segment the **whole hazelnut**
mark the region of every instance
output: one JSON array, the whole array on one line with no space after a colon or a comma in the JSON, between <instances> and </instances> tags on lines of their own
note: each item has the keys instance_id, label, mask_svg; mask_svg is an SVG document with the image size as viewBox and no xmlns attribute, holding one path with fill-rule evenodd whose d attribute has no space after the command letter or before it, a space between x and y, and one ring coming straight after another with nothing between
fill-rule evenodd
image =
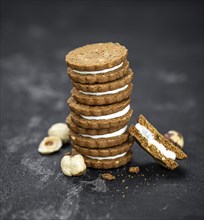
<instances>
[{"instance_id":1,"label":"whole hazelnut","mask_svg":"<svg viewBox=\"0 0 204 220\"><path fill-rule=\"evenodd\" d=\"M84 174L86 170L86 164L85 164L83 156L79 154L73 154L75 155L70 154L68 154L64 156L61 161L61 168L63 173L68 176L79 176Z\"/></svg>"},{"instance_id":2,"label":"whole hazelnut","mask_svg":"<svg viewBox=\"0 0 204 220\"><path fill-rule=\"evenodd\" d=\"M175 145L179 147L181 149L183 148L184 144L184 139L182 134L176 131L172 130L169 131L165 134L164 135L166 139L167 139Z\"/></svg>"},{"instance_id":3,"label":"whole hazelnut","mask_svg":"<svg viewBox=\"0 0 204 220\"><path fill-rule=\"evenodd\" d=\"M49 128L48 133L49 136L55 136L60 138L64 144L68 143L70 139L69 136L69 129L67 125L68 124L62 123L57 123L55 124L54 124Z\"/></svg>"},{"instance_id":4,"label":"whole hazelnut","mask_svg":"<svg viewBox=\"0 0 204 220\"><path fill-rule=\"evenodd\" d=\"M38 151L42 154L48 154L58 151L62 146L63 145L61 139L57 137L53 136L48 136L50 137L45 137L41 142L39 146Z\"/></svg>"}]
</instances>

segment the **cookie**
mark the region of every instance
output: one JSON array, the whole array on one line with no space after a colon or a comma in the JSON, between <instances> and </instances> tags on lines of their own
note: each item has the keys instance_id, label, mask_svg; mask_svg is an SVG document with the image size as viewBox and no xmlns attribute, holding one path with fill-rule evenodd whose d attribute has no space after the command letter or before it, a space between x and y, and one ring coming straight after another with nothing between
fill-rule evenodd
<instances>
[{"instance_id":1,"label":"cookie","mask_svg":"<svg viewBox=\"0 0 204 220\"><path fill-rule=\"evenodd\" d=\"M128 52L126 48L118 43L115 43L110 42L106 43L98 43L86 45L75 49L69 52L66 56L65 60L69 67L81 71L94 71L107 69L111 68L120 64L126 59Z\"/></svg>"},{"instance_id":2,"label":"cookie","mask_svg":"<svg viewBox=\"0 0 204 220\"><path fill-rule=\"evenodd\" d=\"M75 132L76 133L83 134L96 135L100 135L114 132L123 128L125 126L123 125L119 125L121 126L107 128L101 129L92 129L82 128L74 124L71 119L71 115L70 114L67 118L66 122L69 128Z\"/></svg>"},{"instance_id":3,"label":"cookie","mask_svg":"<svg viewBox=\"0 0 204 220\"><path fill-rule=\"evenodd\" d=\"M104 138L92 138L89 136L88 138L86 135L86 137L79 134L77 134L71 130L70 131L70 136L71 140L73 143L73 145L78 145L82 147L95 148L106 148L111 147L122 144L128 140L129 134L127 130L125 133L119 134L113 137Z\"/></svg>"},{"instance_id":4,"label":"cookie","mask_svg":"<svg viewBox=\"0 0 204 220\"><path fill-rule=\"evenodd\" d=\"M72 81L73 88L71 92L71 97L66 101L70 109L70 115L66 118L66 122L70 130L69 133L72 144L72 150L83 155L87 166L98 169L105 169L116 168L126 164L131 160L132 154L131 149L133 142L133 138L129 136L128 127L128 123L132 115L133 111L130 107L130 98L133 86L131 82L133 78L133 73L129 66L127 59L128 52L125 47L117 43L110 43L99 43L84 46L71 51L67 54L65 59L67 64L67 73Z\"/></svg>"},{"instance_id":5,"label":"cookie","mask_svg":"<svg viewBox=\"0 0 204 220\"><path fill-rule=\"evenodd\" d=\"M129 109L129 106L127 106L124 110L128 112L124 114L124 111L122 115L123 116L116 117L120 114L116 113L114 113L109 115L95 116L97 117L91 116L83 116L78 115L73 112L70 113L73 123L78 126L83 128L94 129L101 129L126 125L129 121L132 115L133 111L134 110Z\"/></svg>"},{"instance_id":6,"label":"cookie","mask_svg":"<svg viewBox=\"0 0 204 220\"><path fill-rule=\"evenodd\" d=\"M129 151L122 156L120 154L120 157L113 159L109 159L115 157L110 157L107 159L95 159L85 156L83 156L87 167L89 167L97 169L108 169L117 168L121 166L125 165L129 162L130 162L132 157L132 153L133 152Z\"/></svg>"},{"instance_id":7,"label":"cookie","mask_svg":"<svg viewBox=\"0 0 204 220\"><path fill-rule=\"evenodd\" d=\"M117 69L105 73L95 74L81 74L72 70L69 66L67 69L67 73L73 82L77 82L83 84L90 84L101 83L105 83L113 81L118 79L122 77L127 74L128 74L129 70L129 63L128 61L124 61L124 63L119 68L115 68Z\"/></svg>"},{"instance_id":8,"label":"cookie","mask_svg":"<svg viewBox=\"0 0 204 220\"><path fill-rule=\"evenodd\" d=\"M105 92L105 94L103 93L92 93L92 94L78 90L75 88L72 89L71 93L74 99L80 103L82 104L91 105L104 105L111 104L117 102L119 102L130 97L132 90L133 85L131 83L121 88L119 88L116 90L109 91L109 93Z\"/></svg>"},{"instance_id":9,"label":"cookie","mask_svg":"<svg viewBox=\"0 0 204 220\"><path fill-rule=\"evenodd\" d=\"M121 88L128 84L132 81L133 77L133 73L131 69L128 69L128 70L127 74L116 80L110 82L104 83L89 84L85 84L73 82L73 86L78 90L80 90L86 92L90 92L94 93L99 92L103 92L115 90L119 88Z\"/></svg>"},{"instance_id":10,"label":"cookie","mask_svg":"<svg viewBox=\"0 0 204 220\"><path fill-rule=\"evenodd\" d=\"M71 111L74 112L79 115L90 116L96 116L107 115L115 113L121 111L130 104L130 98L124 100L118 103L108 104L110 105L93 106L85 105L78 102L71 96L67 101L67 103Z\"/></svg>"},{"instance_id":11,"label":"cookie","mask_svg":"<svg viewBox=\"0 0 204 220\"><path fill-rule=\"evenodd\" d=\"M83 147L79 146L74 144L73 147L75 150L81 154L86 156L87 155L97 157L103 157L114 156L120 154L121 154L130 150L133 144L133 139L131 138L130 137L127 141L119 145L113 147L107 148L102 148L98 149Z\"/></svg>"},{"instance_id":12,"label":"cookie","mask_svg":"<svg viewBox=\"0 0 204 220\"><path fill-rule=\"evenodd\" d=\"M173 170L178 167L178 163L174 160L177 159L183 159L187 158L187 156L180 148L176 146L165 138L163 135L158 132L156 128L153 127L142 114L139 117L136 125L131 125L129 129L129 133L132 135L139 145L153 157L158 163L167 168L171 170Z\"/></svg>"}]
</instances>

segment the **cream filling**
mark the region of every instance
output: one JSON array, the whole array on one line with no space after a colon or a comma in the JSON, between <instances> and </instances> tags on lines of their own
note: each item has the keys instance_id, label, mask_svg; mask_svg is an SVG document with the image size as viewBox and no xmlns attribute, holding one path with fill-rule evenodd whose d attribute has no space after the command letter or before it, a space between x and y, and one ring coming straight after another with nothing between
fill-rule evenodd
<instances>
[{"instance_id":1,"label":"cream filling","mask_svg":"<svg viewBox=\"0 0 204 220\"><path fill-rule=\"evenodd\" d=\"M173 160L177 159L176 158L176 155L173 151L167 150L165 146L157 141L155 139L153 133L139 123L138 122L135 126L136 128L140 133L143 137L147 139L148 143L154 145L164 156Z\"/></svg>"},{"instance_id":2,"label":"cream filling","mask_svg":"<svg viewBox=\"0 0 204 220\"><path fill-rule=\"evenodd\" d=\"M114 94L124 90L129 86L127 85L125 85L125 86L114 90L102 92L95 92L97 93L89 92L85 92L80 90L81 93L89 95L94 95L99 96L109 94Z\"/></svg>"},{"instance_id":3,"label":"cream filling","mask_svg":"<svg viewBox=\"0 0 204 220\"><path fill-rule=\"evenodd\" d=\"M92 135L84 134L80 134L81 136L85 137L94 138L92 139L106 138L115 137L120 135L124 133L125 133L126 129L127 131L127 126L126 126L121 129L112 133L105 134L101 135Z\"/></svg>"},{"instance_id":4,"label":"cream filling","mask_svg":"<svg viewBox=\"0 0 204 220\"><path fill-rule=\"evenodd\" d=\"M103 160L109 160L119 158L124 156L124 154L125 156L127 152L125 152L114 156L102 157L97 157L86 155L85 156L92 159Z\"/></svg>"},{"instance_id":5,"label":"cream filling","mask_svg":"<svg viewBox=\"0 0 204 220\"><path fill-rule=\"evenodd\" d=\"M105 73L115 70L119 68L123 65L123 61L122 63L118 65L111 68L109 68L97 71L86 71L72 70L75 72L81 74L98 74Z\"/></svg>"},{"instance_id":6,"label":"cream filling","mask_svg":"<svg viewBox=\"0 0 204 220\"><path fill-rule=\"evenodd\" d=\"M119 117L125 115L130 109L130 105L127 105L124 109L118 112L107 115L97 116L85 116L81 115L81 117L82 117L89 120L102 120L106 119L105 120Z\"/></svg>"}]
</instances>

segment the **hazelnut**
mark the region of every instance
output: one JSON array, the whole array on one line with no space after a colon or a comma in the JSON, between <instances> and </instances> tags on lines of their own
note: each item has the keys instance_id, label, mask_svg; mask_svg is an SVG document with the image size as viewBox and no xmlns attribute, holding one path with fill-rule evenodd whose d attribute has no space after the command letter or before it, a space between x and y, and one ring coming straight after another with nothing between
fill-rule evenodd
<instances>
[{"instance_id":1,"label":"hazelnut","mask_svg":"<svg viewBox=\"0 0 204 220\"><path fill-rule=\"evenodd\" d=\"M75 155L69 154L67 154L62 158L61 163L61 168L63 173L68 176L79 176L84 174L86 170L86 164L85 164L83 156L79 154L73 154Z\"/></svg>"},{"instance_id":2,"label":"hazelnut","mask_svg":"<svg viewBox=\"0 0 204 220\"><path fill-rule=\"evenodd\" d=\"M50 137L45 137L41 142L39 146L38 151L42 154L48 154L58 151L62 146L62 142L60 138L53 136L48 136Z\"/></svg>"},{"instance_id":3,"label":"hazelnut","mask_svg":"<svg viewBox=\"0 0 204 220\"><path fill-rule=\"evenodd\" d=\"M49 136L55 136L60 138L64 144L69 142L70 138L69 137L69 129L67 125L68 124L62 123L57 123L55 124L54 124L49 128L48 133Z\"/></svg>"},{"instance_id":4,"label":"hazelnut","mask_svg":"<svg viewBox=\"0 0 204 220\"><path fill-rule=\"evenodd\" d=\"M184 139L182 134L176 131L172 130L168 131L165 135L164 133L164 137L174 144L175 145L179 147L181 149L183 148L184 144Z\"/></svg>"}]
</instances>

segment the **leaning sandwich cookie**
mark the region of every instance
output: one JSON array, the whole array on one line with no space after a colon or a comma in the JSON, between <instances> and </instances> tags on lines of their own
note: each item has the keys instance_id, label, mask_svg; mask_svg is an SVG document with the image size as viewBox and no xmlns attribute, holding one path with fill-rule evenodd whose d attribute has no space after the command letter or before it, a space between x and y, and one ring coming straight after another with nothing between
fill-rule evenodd
<instances>
[{"instance_id":1,"label":"leaning sandwich cookie","mask_svg":"<svg viewBox=\"0 0 204 220\"><path fill-rule=\"evenodd\" d=\"M136 124L137 125L131 125L129 128L129 132L130 134L142 148L146 151L161 165L171 170L173 170L178 167L179 164L176 161L176 159L183 159L187 158L187 155L178 147L168 140L161 134L159 133L155 127L148 122L146 118L142 115L140 115Z\"/></svg>"}]
</instances>

